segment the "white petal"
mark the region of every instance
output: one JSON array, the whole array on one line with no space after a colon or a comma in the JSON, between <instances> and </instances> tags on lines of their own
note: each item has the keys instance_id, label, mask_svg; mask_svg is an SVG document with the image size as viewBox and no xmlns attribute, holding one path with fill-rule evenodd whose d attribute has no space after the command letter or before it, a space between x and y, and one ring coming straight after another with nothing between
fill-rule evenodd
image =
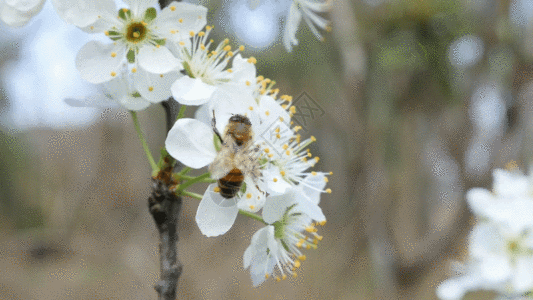
<instances>
[{"instance_id":1,"label":"white petal","mask_svg":"<svg viewBox=\"0 0 533 300\"><path fill-rule=\"evenodd\" d=\"M253 90L255 88L256 74L256 68L254 63L248 62L248 59L242 58L240 53L233 58L232 65L232 71L233 69L232 75L233 79L232 82L239 85L240 88L245 89L249 89Z\"/></svg>"},{"instance_id":2,"label":"white petal","mask_svg":"<svg viewBox=\"0 0 533 300\"><path fill-rule=\"evenodd\" d=\"M181 61L174 56L170 51L170 50L163 46L158 47L150 45L144 45L139 51L138 55L136 57L139 63L139 66L149 72L159 74L164 74L174 70L178 70L178 66L181 66Z\"/></svg>"},{"instance_id":3,"label":"white petal","mask_svg":"<svg viewBox=\"0 0 533 300\"><path fill-rule=\"evenodd\" d=\"M211 184L205 194L199 205L196 216L196 221L202 233L208 237L221 235L227 232L231 228L234 223L238 213L238 209L234 199L224 199L220 194L213 191L217 184Z\"/></svg>"},{"instance_id":4,"label":"white petal","mask_svg":"<svg viewBox=\"0 0 533 300\"><path fill-rule=\"evenodd\" d=\"M497 255L487 256L483 259L483 263L481 265L481 270L484 279L488 281L489 284L498 284L503 282L507 280L512 274L512 270L509 259L508 257Z\"/></svg>"},{"instance_id":5,"label":"white petal","mask_svg":"<svg viewBox=\"0 0 533 300\"><path fill-rule=\"evenodd\" d=\"M436 291L436 293L439 299L448 300L455 300L462 299L464 295L468 292L470 285L471 287L470 281L473 279L469 276L465 276L463 277L453 278L446 280L439 285Z\"/></svg>"},{"instance_id":6,"label":"white petal","mask_svg":"<svg viewBox=\"0 0 533 300\"><path fill-rule=\"evenodd\" d=\"M213 131L208 125L193 119L184 118L177 121L169 132L165 144L168 153L187 166L196 169L201 168L213 162L216 155L216 151L213 142Z\"/></svg>"},{"instance_id":7,"label":"white petal","mask_svg":"<svg viewBox=\"0 0 533 300\"><path fill-rule=\"evenodd\" d=\"M159 8L159 5L157 0L124 0L129 6L134 16L141 17L143 17L146 10L147 9L151 7L158 8Z\"/></svg>"},{"instance_id":8,"label":"white petal","mask_svg":"<svg viewBox=\"0 0 533 300\"><path fill-rule=\"evenodd\" d=\"M495 202L495 198L492 193L485 189L481 188L472 188L467 192L466 196L467 202L471 209L473 213L479 216L487 216L487 211Z\"/></svg>"},{"instance_id":9,"label":"white petal","mask_svg":"<svg viewBox=\"0 0 533 300\"><path fill-rule=\"evenodd\" d=\"M33 15L29 15L18 10L12 7L8 6L3 3L0 2L0 19L5 23L10 26L16 26L14 27L22 26L28 23Z\"/></svg>"},{"instance_id":10,"label":"white petal","mask_svg":"<svg viewBox=\"0 0 533 300\"><path fill-rule=\"evenodd\" d=\"M113 0L93 0L89 1L83 0L52 0L55 9L59 16L66 22L82 28L86 27L95 22L99 19L99 15L101 18L112 19L117 15L118 11Z\"/></svg>"},{"instance_id":11,"label":"white petal","mask_svg":"<svg viewBox=\"0 0 533 300\"><path fill-rule=\"evenodd\" d=\"M286 211L288 207L295 203L294 195L289 192L293 189L290 189L287 193L273 196L269 196L264 206L262 214L263 218L268 224L272 224L279 220L281 220Z\"/></svg>"},{"instance_id":12,"label":"white petal","mask_svg":"<svg viewBox=\"0 0 533 300\"><path fill-rule=\"evenodd\" d=\"M120 72L121 64L124 58L125 47L119 44L116 45L112 44L105 45L96 41L90 41L80 49L76 57L76 67L80 72L82 78L92 83L101 83L112 80ZM112 56L112 53L116 53L115 57Z\"/></svg>"},{"instance_id":13,"label":"white petal","mask_svg":"<svg viewBox=\"0 0 533 300\"><path fill-rule=\"evenodd\" d=\"M493 184L493 188L496 194L507 197L512 197L523 196L529 192L529 179L525 176L519 173L500 169L495 169L493 172L493 176L494 180Z\"/></svg>"},{"instance_id":14,"label":"white petal","mask_svg":"<svg viewBox=\"0 0 533 300\"><path fill-rule=\"evenodd\" d=\"M129 110L138 111L143 110L150 106L151 102L141 97L134 97L129 95L125 95L117 101L124 107Z\"/></svg>"},{"instance_id":15,"label":"white petal","mask_svg":"<svg viewBox=\"0 0 533 300\"><path fill-rule=\"evenodd\" d=\"M516 267L513 274L512 283L515 292L522 294L529 291L533 288L533 258L529 257L518 257L516 262Z\"/></svg>"},{"instance_id":16,"label":"white petal","mask_svg":"<svg viewBox=\"0 0 533 300\"><path fill-rule=\"evenodd\" d=\"M82 99L68 98L64 99L64 102L70 106L75 107L84 107L101 108L105 108L118 107L118 103L107 97L103 94L98 94L96 95L92 95Z\"/></svg>"},{"instance_id":17,"label":"white petal","mask_svg":"<svg viewBox=\"0 0 533 300\"><path fill-rule=\"evenodd\" d=\"M150 73L145 71L141 68L139 68L136 73L133 74L136 89L144 98L153 103L158 103L162 101L166 100L171 97L170 86L182 75L177 72L173 71L165 74L158 74Z\"/></svg>"},{"instance_id":18,"label":"white petal","mask_svg":"<svg viewBox=\"0 0 533 300\"><path fill-rule=\"evenodd\" d=\"M273 195L277 195L285 193L291 186L288 182L284 180L280 172L279 167L275 166L271 166L263 171L263 175L264 179L267 184L268 188L268 192Z\"/></svg>"},{"instance_id":19,"label":"white petal","mask_svg":"<svg viewBox=\"0 0 533 300\"><path fill-rule=\"evenodd\" d=\"M257 253L266 252L266 247L268 239L268 235L271 233L273 236L273 231L269 227L273 226L267 226L258 230L252 237L249 248L248 246L243 257L243 264L245 269L249 267L253 260L257 259Z\"/></svg>"},{"instance_id":20,"label":"white petal","mask_svg":"<svg viewBox=\"0 0 533 300\"><path fill-rule=\"evenodd\" d=\"M34 10L39 7L43 8L42 7L45 1L43 0L4 0L5 4L21 12L27 12L31 10Z\"/></svg>"},{"instance_id":21,"label":"white petal","mask_svg":"<svg viewBox=\"0 0 533 300\"><path fill-rule=\"evenodd\" d=\"M176 101L184 105L199 105L207 103L213 94L217 87L210 85L206 84L201 81L201 79L196 78L196 79L185 76L176 81L172 86L171 89L172 94Z\"/></svg>"},{"instance_id":22,"label":"white petal","mask_svg":"<svg viewBox=\"0 0 533 300\"><path fill-rule=\"evenodd\" d=\"M260 103L259 108L260 116L264 123L269 124L270 127L276 121L280 120L280 118L284 120L287 124L290 120L290 116L288 112L284 109L270 96L265 95L260 98Z\"/></svg>"},{"instance_id":23,"label":"white petal","mask_svg":"<svg viewBox=\"0 0 533 300\"><path fill-rule=\"evenodd\" d=\"M306 195L308 200L312 203L318 205L320 201L320 197L326 185L325 177L324 173L318 173L315 175L310 174L299 184L302 188L303 193Z\"/></svg>"},{"instance_id":24,"label":"white petal","mask_svg":"<svg viewBox=\"0 0 533 300\"><path fill-rule=\"evenodd\" d=\"M157 33L164 37L168 38L174 41L179 41L190 38L189 32L198 33L206 24L207 8L199 5L181 2L173 2L166 7L165 7L154 21L154 27L157 28Z\"/></svg>"},{"instance_id":25,"label":"white petal","mask_svg":"<svg viewBox=\"0 0 533 300\"><path fill-rule=\"evenodd\" d=\"M502 249L504 249L505 241L503 236L499 232L497 227L492 224L487 224L481 223L476 225L475 225L470 234L469 241L469 252L472 257L482 259L486 256L491 255L497 253L502 253Z\"/></svg>"},{"instance_id":26,"label":"white petal","mask_svg":"<svg viewBox=\"0 0 533 300\"><path fill-rule=\"evenodd\" d=\"M318 205L309 200L308 196L305 196L303 192L298 193L299 189L294 189L296 201L298 205L295 209L303 213L304 213L312 219L318 222L321 222L327 220L321 209Z\"/></svg>"},{"instance_id":27,"label":"white petal","mask_svg":"<svg viewBox=\"0 0 533 300\"><path fill-rule=\"evenodd\" d=\"M238 203L238 207L243 210L252 212L256 212L260 210L263 206L265 202L266 198L264 192L261 192L257 187L255 182L249 178L245 178L246 187L246 191L243 195Z\"/></svg>"}]
</instances>

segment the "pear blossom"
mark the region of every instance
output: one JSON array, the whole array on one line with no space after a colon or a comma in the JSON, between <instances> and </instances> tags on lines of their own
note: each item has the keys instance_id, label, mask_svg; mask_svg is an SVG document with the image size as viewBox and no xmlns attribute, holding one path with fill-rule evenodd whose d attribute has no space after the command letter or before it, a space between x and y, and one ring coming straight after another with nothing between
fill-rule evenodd
<instances>
[{"instance_id":1,"label":"pear blossom","mask_svg":"<svg viewBox=\"0 0 533 300\"><path fill-rule=\"evenodd\" d=\"M316 249L319 242L323 237L317 234L316 224L325 225L325 217L320 223L313 223L311 218L306 213L310 208L297 203L294 198L284 195L272 196L272 201L268 201L265 205L263 212L263 219L268 225L255 233L252 238L250 246L246 249L243 257L244 267L250 269L253 285L256 286L262 283L271 276L278 281L286 279L288 275L295 277L297 276L296 269L300 267L302 262L306 260L306 255L301 251L304 249ZM317 204L313 209L320 210Z\"/></svg>"},{"instance_id":2,"label":"pear blossom","mask_svg":"<svg viewBox=\"0 0 533 300\"><path fill-rule=\"evenodd\" d=\"M239 52L244 50L244 45L236 49L232 49L227 38L213 49L215 50L210 50L213 40L208 39L209 34L212 30L212 26L207 26L206 31L202 31L192 37L192 41L183 41L179 42L181 58L183 61L183 66L189 77L185 76L176 81L172 86L172 92L174 99L180 103L186 105L201 105L206 103L213 99L218 99L220 94L225 91L216 92L221 89L238 91L235 93L227 92L239 99L246 99L240 102L251 101L251 96L255 82L256 74L255 64L256 60L253 57L246 59L241 56ZM228 67L229 63L232 58L232 68Z\"/></svg>"},{"instance_id":3,"label":"pear blossom","mask_svg":"<svg viewBox=\"0 0 533 300\"><path fill-rule=\"evenodd\" d=\"M159 12L158 0L130 0L125 2L129 4L130 9L126 8L117 9L113 0L99 0L100 6L94 6L82 0L69 1L65 0L55 0L58 4L56 8L59 14L64 20L73 24L90 33L103 33L111 39L112 43L104 44L98 41L90 41L80 49L76 58L76 65L81 74L82 78L92 83L102 83L112 79L118 75L122 63L126 60L133 65L132 72L136 72L140 68L150 73L160 75L179 70L180 60L171 53L177 51L174 44L189 37L190 33L200 30L205 24L207 9L202 6L185 3L174 2ZM87 12L83 9L89 7Z\"/></svg>"},{"instance_id":4,"label":"pear blossom","mask_svg":"<svg viewBox=\"0 0 533 300\"><path fill-rule=\"evenodd\" d=\"M317 14L328 12L330 3L326 0L293 0L289 10L283 35L283 43L288 52L292 52L292 46L298 45L298 41L296 38L296 33L302 17L310 29L317 39L324 40L317 27L319 28L328 31L330 30L329 22Z\"/></svg>"},{"instance_id":5,"label":"pear blossom","mask_svg":"<svg viewBox=\"0 0 533 300\"><path fill-rule=\"evenodd\" d=\"M10 26L22 26L28 23L30 19L39 13L42 9L46 0L0 0L0 19L5 23Z\"/></svg>"}]
</instances>

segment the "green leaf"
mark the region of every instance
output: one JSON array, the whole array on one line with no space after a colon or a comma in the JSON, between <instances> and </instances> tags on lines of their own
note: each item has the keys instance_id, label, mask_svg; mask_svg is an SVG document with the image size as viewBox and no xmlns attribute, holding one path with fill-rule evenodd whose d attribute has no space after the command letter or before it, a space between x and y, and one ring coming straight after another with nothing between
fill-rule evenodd
<instances>
[{"instance_id":1,"label":"green leaf","mask_svg":"<svg viewBox=\"0 0 533 300\"><path fill-rule=\"evenodd\" d=\"M144 20L146 22L150 22L156 18L157 14L157 12L155 8L151 7L145 11Z\"/></svg>"},{"instance_id":2,"label":"green leaf","mask_svg":"<svg viewBox=\"0 0 533 300\"><path fill-rule=\"evenodd\" d=\"M135 51L132 49L130 49L127 53L127 59L129 63L134 63L135 61Z\"/></svg>"}]
</instances>

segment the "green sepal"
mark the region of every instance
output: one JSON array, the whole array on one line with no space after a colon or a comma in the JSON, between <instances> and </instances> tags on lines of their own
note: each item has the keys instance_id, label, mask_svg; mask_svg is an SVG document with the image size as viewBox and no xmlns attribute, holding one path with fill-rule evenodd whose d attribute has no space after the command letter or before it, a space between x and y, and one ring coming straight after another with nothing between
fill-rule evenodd
<instances>
[{"instance_id":1,"label":"green sepal","mask_svg":"<svg viewBox=\"0 0 533 300\"><path fill-rule=\"evenodd\" d=\"M183 66L186 73L189 77L194 78L195 78L193 74L192 73L191 69L189 65L186 61L183 61Z\"/></svg>"},{"instance_id":2,"label":"green sepal","mask_svg":"<svg viewBox=\"0 0 533 300\"><path fill-rule=\"evenodd\" d=\"M145 11L144 20L146 22L150 22L156 18L157 14L157 12L155 8L151 7Z\"/></svg>"},{"instance_id":3,"label":"green sepal","mask_svg":"<svg viewBox=\"0 0 533 300\"><path fill-rule=\"evenodd\" d=\"M290 252L290 250L288 246L283 239L280 239L280 241L284 249L288 252Z\"/></svg>"},{"instance_id":4,"label":"green sepal","mask_svg":"<svg viewBox=\"0 0 533 300\"><path fill-rule=\"evenodd\" d=\"M272 224L274 227L274 234L275 238L280 239L283 237L284 229L284 225L282 222L278 221L277 221L273 224Z\"/></svg>"},{"instance_id":5,"label":"green sepal","mask_svg":"<svg viewBox=\"0 0 533 300\"><path fill-rule=\"evenodd\" d=\"M132 94L131 95L132 97L137 98L141 98L142 97L139 92L135 91L137 92L135 92Z\"/></svg>"},{"instance_id":6,"label":"green sepal","mask_svg":"<svg viewBox=\"0 0 533 300\"><path fill-rule=\"evenodd\" d=\"M131 10L127 9L125 13L124 10L125 9L119 9L118 14L119 18L123 19L124 20L130 19L131 17Z\"/></svg>"},{"instance_id":7,"label":"green sepal","mask_svg":"<svg viewBox=\"0 0 533 300\"><path fill-rule=\"evenodd\" d=\"M132 49L131 49L127 52L127 56L126 56L129 63L134 63L135 61L135 51Z\"/></svg>"},{"instance_id":8,"label":"green sepal","mask_svg":"<svg viewBox=\"0 0 533 300\"><path fill-rule=\"evenodd\" d=\"M219 135L213 134L213 142L216 150L218 153L221 149L222 142L221 141L219 137L217 136Z\"/></svg>"},{"instance_id":9,"label":"green sepal","mask_svg":"<svg viewBox=\"0 0 533 300\"><path fill-rule=\"evenodd\" d=\"M153 40L155 43L161 46L165 46L166 42L166 39L162 38L164 39L157 39Z\"/></svg>"}]
</instances>

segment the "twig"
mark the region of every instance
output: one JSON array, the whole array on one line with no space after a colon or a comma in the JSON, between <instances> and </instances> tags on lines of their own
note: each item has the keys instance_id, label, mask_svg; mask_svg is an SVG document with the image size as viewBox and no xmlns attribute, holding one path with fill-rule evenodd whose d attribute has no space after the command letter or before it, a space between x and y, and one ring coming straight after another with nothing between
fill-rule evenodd
<instances>
[{"instance_id":1,"label":"twig","mask_svg":"<svg viewBox=\"0 0 533 300\"><path fill-rule=\"evenodd\" d=\"M182 271L183 267L178 258L177 251L177 245L179 238L177 227L183 199L174 193L174 189L178 183L172 175L174 168L180 167L173 158L167 154L163 159L163 165L157 175L152 178L152 192L148 200L149 210L153 218L158 229L160 241L159 243L160 263L160 279L154 288L158 293L158 300L172 300L176 299L178 281ZM179 105L172 97L162 103L166 114L166 130L169 131L176 120ZM165 7L173 1L159 0L161 8Z\"/></svg>"}]
</instances>

